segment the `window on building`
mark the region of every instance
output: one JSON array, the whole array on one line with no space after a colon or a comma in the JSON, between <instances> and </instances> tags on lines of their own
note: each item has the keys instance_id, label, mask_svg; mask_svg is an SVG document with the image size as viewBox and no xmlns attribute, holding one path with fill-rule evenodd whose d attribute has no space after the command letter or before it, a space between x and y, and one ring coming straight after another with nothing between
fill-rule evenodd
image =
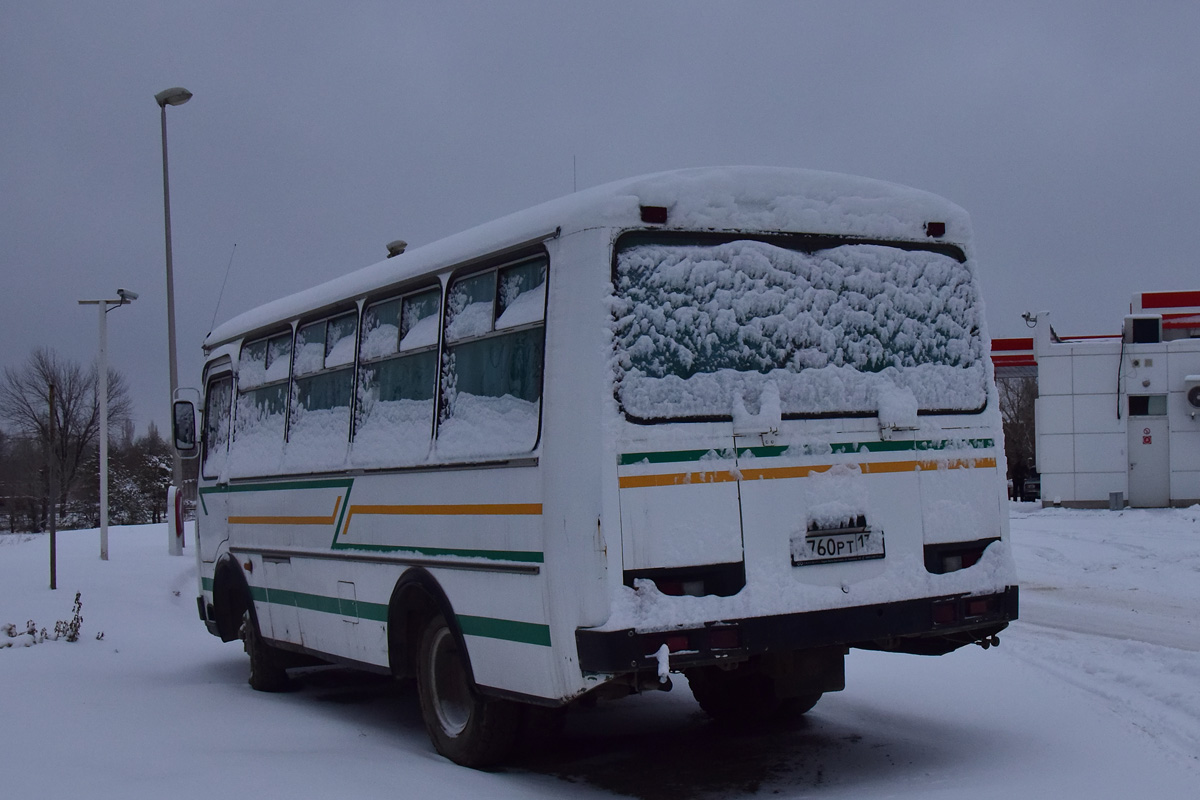
<instances>
[{"instance_id":1,"label":"window on building","mask_svg":"<svg viewBox=\"0 0 1200 800\"><path fill-rule=\"evenodd\" d=\"M1167 395L1130 395L1128 399L1130 416L1165 416L1167 412Z\"/></svg>"}]
</instances>

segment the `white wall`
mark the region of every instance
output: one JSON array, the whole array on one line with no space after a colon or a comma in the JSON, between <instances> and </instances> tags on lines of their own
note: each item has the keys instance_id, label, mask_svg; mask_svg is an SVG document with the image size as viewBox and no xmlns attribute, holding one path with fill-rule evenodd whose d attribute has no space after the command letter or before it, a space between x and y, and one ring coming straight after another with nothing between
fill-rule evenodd
<instances>
[{"instance_id":1,"label":"white wall","mask_svg":"<svg viewBox=\"0 0 1200 800\"><path fill-rule=\"evenodd\" d=\"M1162 343L1124 345L1117 340L1056 343L1050 339L1048 319L1041 318L1035 332L1035 353L1038 364L1039 397L1035 407L1037 442L1037 466L1042 478L1042 500L1069 503L1107 503L1110 492L1128 493L1127 421L1128 394L1168 394L1168 424L1170 432L1170 494L1173 502L1200 501L1200 411L1187 405L1184 390L1184 376L1200 374L1200 339L1180 339ZM1118 365L1122 369L1118 385Z\"/></svg>"}]
</instances>

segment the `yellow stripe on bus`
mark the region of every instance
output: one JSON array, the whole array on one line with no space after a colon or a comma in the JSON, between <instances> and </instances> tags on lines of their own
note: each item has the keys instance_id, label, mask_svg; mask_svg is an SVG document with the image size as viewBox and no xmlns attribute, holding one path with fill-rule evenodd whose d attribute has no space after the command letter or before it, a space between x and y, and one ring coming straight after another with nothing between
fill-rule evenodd
<instances>
[{"instance_id":1,"label":"yellow stripe on bus","mask_svg":"<svg viewBox=\"0 0 1200 800\"><path fill-rule=\"evenodd\" d=\"M349 534L351 519L356 515L444 516L473 516L542 515L543 508L541 503L510 503L506 504L437 504L375 505L351 505L340 533L341 537Z\"/></svg>"},{"instance_id":2,"label":"yellow stripe on bus","mask_svg":"<svg viewBox=\"0 0 1200 800\"><path fill-rule=\"evenodd\" d=\"M431 516L448 515L484 516L491 515L542 515L543 508L541 503L508 503L499 504L393 505L352 505L349 512L351 516L356 514L379 515L427 515Z\"/></svg>"},{"instance_id":3,"label":"yellow stripe on bus","mask_svg":"<svg viewBox=\"0 0 1200 800\"><path fill-rule=\"evenodd\" d=\"M864 462L857 465L863 474L875 474L920 471L932 471L940 469L994 468L997 462L993 457L944 460ZM732 471L712 471L628 476L619 477L619 488L637 488L727 482L738 480L738 476ZM819 465L767 468L747 468L740 470L742 480L765 480L807 477L812 474L829 470L833 465Z\"/></svg>"},{"instance_id":4,"label":"yellow stripe on bus","mask_svg":"<svg viewBox=\"0 0 1200 800\"><path fill-rule=\"evenodd\" d=\"M342 499L339 495L335 501L333 512L328 517L309 516L228 516L228 524L257 525L331 525L335 523Z\"/></svg>"}]
</instances>

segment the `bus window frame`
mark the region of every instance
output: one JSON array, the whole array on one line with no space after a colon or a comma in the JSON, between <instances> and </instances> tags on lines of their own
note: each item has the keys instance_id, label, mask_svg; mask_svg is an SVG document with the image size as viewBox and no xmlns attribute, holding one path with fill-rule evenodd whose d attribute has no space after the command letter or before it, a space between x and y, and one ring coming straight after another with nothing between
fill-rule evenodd
<instances>
[{"instance_id":1,"label":"bus window frame","mask_svg":"<svg viewBox=\"0 0 1200 800\"><path fill-rule=\"evenodd\" d=\"M347 442L351 441L354 427L354 417L356 405L356 384L359 372L358 357L363 315L358 303L353 305L325 309L321 314L300 318L293 323L293 336L289 374L289 387L287 395L287 416L284 441L291 442L293 415L293 410L300 402L300 381L308 381L340 371L348 371L350 375L348 406L350 417L346 432ZM330 367L325 365L329 354L328 332L331 321L354 315L354 358L349 362ZM301 374L295 373L300 330L318 324L324 325L322 368Z\"/></svg>"},{"instance_id":2,"label":"bus window frame","mask_svg":"<svg viewBox=\"0 0 1200 800\"><path fill-rule=\"evenodd\" d=\"M846 245L868 245L889 247L909 252L930 252L951 258L961 264L967 264L969 260L963 248L956 243L937 241L892 240L828 234L743 232L729 231L664 230L660 228L626 229L614 237L611 252L610 287L615 296L619 266L619 255L622 250L641 244L655 244L675 240L678 245L712 246L741 240L762 242L786 249L809 253ZM729 423L733 415L697 415L673 417L641 417L628 412L621 399L618 384L613 380L612 395L622 417L631 424L645 426L681 423ZM864 419L877 417L878 411L830 411L832 412L782 413L781 420ZM917 416L981 415L988 409L990 397L985 393L984 403L975 409L918 409Z\"/></svg>"},{"instance_id":3,"label":"bus window frame","mask_svg":"<svg viewBox=\"0 0 1200 800\"><path fill-rule=\"evenodd\" d=\"M244 339L238 348L238 368L235 372L235 387L232 419L233 423L230 440L231 444L236 441L237 426L237 401L243 394L259 391L269 387L284 386L284 422L281 446L287 442L287 436L290 419L290 403L295 354L295 340L297 325L294 320L285 327L274 328L272 332L257 336L253 339ZM270 341L284 336L290 336L289 363L286 377L247 387L241 386L241 357L246 348L261 342L267 343L264 364L264 371L269 367Z\"/></svg>"},{"instance_id":4,"label":"bus window frame","mask_svg":"<svg viewBox=\"0 0 1200 800\"><path fill-rule=\"evenodd\" d=\"M360 412L360 385L363 369L375 364L430 352L435 352L435 372L432 398L434 405L430 421L429 434L430 445L435 440L438 412L438 398L441 388L440 366L442 354L445 305L449 281L443 282L436 277L425 279L411 287L398 292L394 289L376 296L364 298L361 304L355 353L355 373L352 402L350 442L354 441L361 423ZM430 345L401 350L399 345L403 339L401 324L405 299L434 290L438 292L437 312L437 341ZM396 349L392 352L365 360L362 355L362 347L366 340L364 328L370 308L393 301L398 301Z\"/></svg>"},{"instance_id":5,"label":"bus window frame","mask_svg":"<svg viewBox=\"0 0 1200 800\"><path fill-rule=\"evenodd\" d=\"M233 439L234 414L236 409L236 376L233 370L231 360L227 357L208 365L204 378L204 388L203 405L201 409L199 474L203 479L218 480L221 474L210 474L206 469L210 447L208 432L210 415L209 402L213 385L217 382L228 379L230 386L229 406L227 412L228 433L225 442L225 454L228 459L230 443Z\"/></svg>"},{"instance_id":6,"label":"bus window frame","mask_svg":"<svg viewBox=\"0 0 1200 800\"><path fill-rule=\"evenodd\" d=\"M546 380L546 344L548 335L552 269L550 253L541 243L527 250L512 252L483 262L461 266L447 274L443 286L442 306L439 332L436 404L433 442L436 443L446 417L446 400L444 390L444 363L450 348L501 336L509 336L538 328L542 329L540 352L541 375L538 387L538 410L537 429L533 442L528 451L516 457L525 457L536 452L540 446L544 420L544 403ZM542 260L545 266L545 291L541 319L533 322L496 329L501 290L499 276L501 270L534 260ZM448 342L446 332L451 291L456 282L484 274L490 271L496 273L493 289L491 320L488 332ZM444 464L475 463L512 460L510 455L494 455L481 458L451 458L438 462Z\"/></svg>"}]
</instances>

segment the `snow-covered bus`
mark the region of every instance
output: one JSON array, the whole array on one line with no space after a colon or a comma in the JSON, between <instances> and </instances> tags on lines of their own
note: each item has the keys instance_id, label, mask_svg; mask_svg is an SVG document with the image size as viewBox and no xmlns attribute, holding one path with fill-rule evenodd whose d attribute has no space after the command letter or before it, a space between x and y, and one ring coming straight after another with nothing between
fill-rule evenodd
<instances>
[{"instance_id":1,"label":"snow-covered bus","mask_svg":"<svg viewBox=\"0 0 1200 800\"><path fill-rule=\"evenodd\" d=\"M715 719L738 722L809 710L824 693L844 688L844 656L854 647L938 656L973 642L987 647L1017 614L1018 591L1008 541L1000 418L965 211L934 195L874 180L787 168L691 169L635 178L580 192L402 254L250 311L218 327L206 340L198 436L190 403L176 405L176 442L199 457L198 543L200 617L222 641L244 640L254 688L280 689L290 667L315 659L415 679L421 709L435 749L459 764L478 766L504 759L521 731L571 704L671 688L671 673L683 673L700 705Z\"/></svg>"}]
</instances>

